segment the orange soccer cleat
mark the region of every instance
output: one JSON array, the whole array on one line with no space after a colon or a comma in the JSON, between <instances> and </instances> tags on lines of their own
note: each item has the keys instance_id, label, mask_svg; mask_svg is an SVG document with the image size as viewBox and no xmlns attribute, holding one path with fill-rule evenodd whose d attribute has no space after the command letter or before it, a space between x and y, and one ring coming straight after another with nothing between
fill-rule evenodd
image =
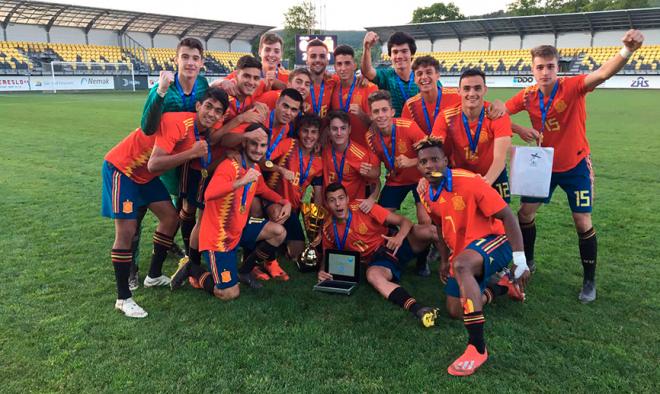
<instances>
[{"instance_id":1,"label":"orange soccer cleat","mask_svg":"<svg viewBox=\"0 0 660 394\"><path fill-rule=\"evenodd\" d=\"M265 263L265 268L269 275L275 279L283 281L288 281L290 278L288 274L282 269L277 260L273 260Z\"/></svg>"},{"instance_id":2,"label":"orange soccer cleat","mask_svg":"<svg viewBox=\"0 0 660 394\"><path fill-rule=\"evenodd\" d=\"M519 286L518 284L511 280L508 275L503 275L500 279L497 284L504 287L508 288L507 294L511 299L517 301L524 302L525 298L525 294Z\"/></svg>"},{"instance_id":3,"label":"orange soccer cleat","mask_svg":"<svg viewBox=\"0 0 660 394\"><path fill-rule=\"evenodd\" d=\"M472 344L468 344L466 351L456 360L449 366L447 370L450 375L457 376L467 376L472 374L487 360L488 356L487 350L484 351L484 354L480 354Z\"/></svg>"},{"instance_id":4,"label":"orange soccer cleat","mask_svg":"<svg viewBox=\"0 0 660 394\"><path fill-rule=\"evenodd\" d=\"M259 266L255 266L252 271L252 273L255 279L259 280L266 281L270 280L270 276L262 270Z\"/></svg>"}]
</instances>

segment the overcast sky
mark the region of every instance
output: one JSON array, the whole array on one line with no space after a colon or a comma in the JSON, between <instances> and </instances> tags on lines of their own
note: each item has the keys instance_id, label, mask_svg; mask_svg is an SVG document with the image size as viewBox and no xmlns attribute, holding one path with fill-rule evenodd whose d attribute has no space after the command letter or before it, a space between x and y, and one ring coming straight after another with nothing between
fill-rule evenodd
<instances>
[{"instance_id":1,"label":"overcast sky","mask_svg":"<svg viewBox=\"0 0 660 394\"><path fill-rule=\"evenodd\" d=\"M284 23L283 13L292 5L299 4L302 0L274 0L228 1L216 0L170 1L144 0L140 1L130 0L74 0L62 1L40 0L50 3L62 3L95 7L145 12L170 15L274 26L281 28ZM317 12L322 11L325 16L325 25L320 27L329 30L359 30L367 26L399 25L409 23L416 8L430 5L436 2L432 0L389 0L371 1L349 0L311 0L317 7ZM465 16L479 15L503 9L513 0L495 0L485 1L453 0Z\"/></svg>"}]
</instances>

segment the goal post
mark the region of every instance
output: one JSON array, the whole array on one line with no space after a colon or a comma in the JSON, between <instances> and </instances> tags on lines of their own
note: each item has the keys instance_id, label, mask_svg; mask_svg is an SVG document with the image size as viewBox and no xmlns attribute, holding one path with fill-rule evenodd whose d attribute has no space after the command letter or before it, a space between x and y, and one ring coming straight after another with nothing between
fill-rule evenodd
<instances>
[{"instance_id":1,"label":"goal post","mask_svg":"<svg viewBox=\"0 0 660 394\"><path fill-rule=\"evenodd\" d=\"M63 77L77 77L84 76L89 78L88 81L93 82L95 77L112 77L130 74L132 88L132 92L136 90L135 81L134 65L130 62L109 63L101 62L78 62L54 61L50 63L50 73L52 88L50 91L57 94L57 79ZM80 86L80 90L95 90L94 86L86 83L85 86ZM61 70L56 70L57 65L61 66ZM114 67L114 70L109 69L108 65ZM75 87L71 90L77 90Z\"/></svg>"}]
</instances>

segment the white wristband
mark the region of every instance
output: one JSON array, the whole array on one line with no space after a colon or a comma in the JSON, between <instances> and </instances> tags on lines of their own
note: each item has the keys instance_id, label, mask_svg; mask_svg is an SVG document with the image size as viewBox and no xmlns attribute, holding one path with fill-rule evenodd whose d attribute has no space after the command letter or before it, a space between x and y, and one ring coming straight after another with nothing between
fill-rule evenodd
<instances>
[{"instance_id":1,"label":"white wristband","mask_svg":"<svg viewBox=\"0 0 660 394\"><path fill-rule=\"evenodd\" d=\"M524 252L520 251L515 251L517 252L513 252L513 262L516 267L514 274L515 279L521 278L519 277L527 270L528 270L526 259Z\"/></svg>"},{"instance_id":2,"label":"white wristband","mask_svg":"<svg viewBox=\"0 0 660 394\"><path fill-rule=\"evenodd\" d=\"M632 56L633 52L629 50L626 46L623 46L619 53L624 59L628 59Z\"/></svg>"}]
</instances>

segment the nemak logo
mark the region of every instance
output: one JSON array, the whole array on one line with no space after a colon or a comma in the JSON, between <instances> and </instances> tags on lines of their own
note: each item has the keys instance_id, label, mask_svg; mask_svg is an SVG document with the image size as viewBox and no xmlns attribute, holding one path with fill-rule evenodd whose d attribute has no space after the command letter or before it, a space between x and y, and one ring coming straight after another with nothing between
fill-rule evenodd
<instances>
[{"instance_id":1,"label":"nemak logo","mask_svg":"<svg viewBox=\"0 0 660 394\"><path fill-rule=\"evenodd\" d=\"M100 78L86 77L82 77L80 83L83 86L90 85L101 86L105 86L110 84L110 82L109 78Z\"/></svg>"},{"instance_id":2,"label":"nemak logo","mask_svg":"<svg viewBox=\"0 0 660 394\"><path fill-rule=\"evenodd\" d=\"M640 76L635 80L631 83L630 87L633 88L649 88L650 86L649 80L645 78Z\"/></svg>"}]
</instances>

